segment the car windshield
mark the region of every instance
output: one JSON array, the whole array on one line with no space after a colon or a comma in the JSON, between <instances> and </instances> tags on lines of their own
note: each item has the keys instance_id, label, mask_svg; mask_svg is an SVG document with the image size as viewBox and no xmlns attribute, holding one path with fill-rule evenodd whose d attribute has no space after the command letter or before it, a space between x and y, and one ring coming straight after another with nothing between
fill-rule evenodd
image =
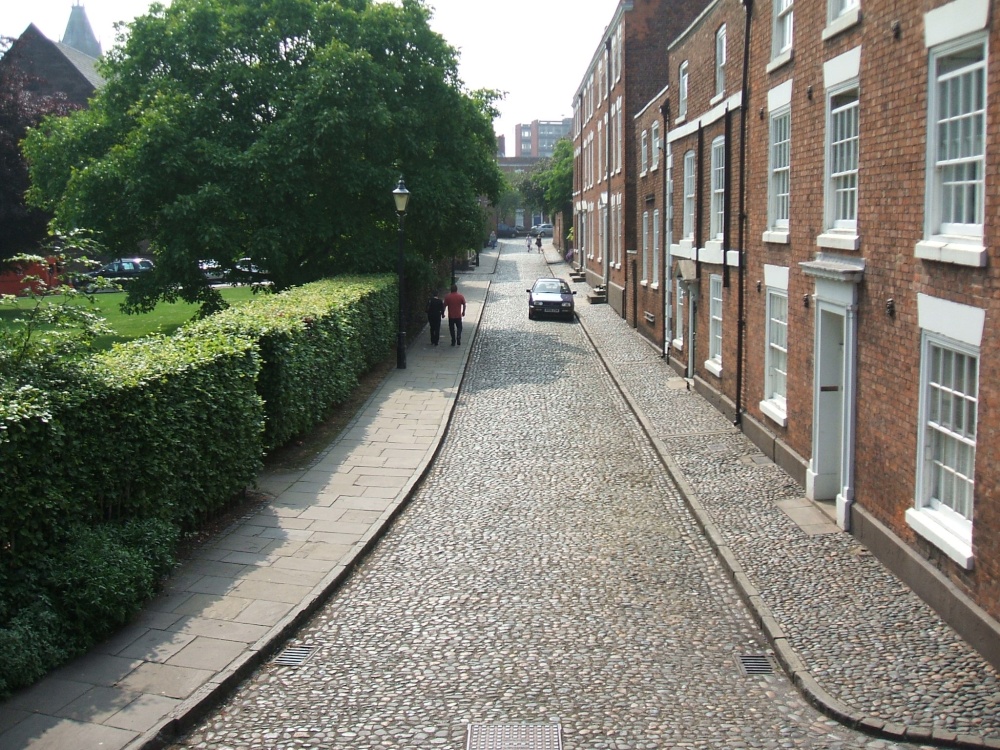
<instances>
[{"instance_id":1,"label":"car windshield","mask_svg":"<svg viewBox=\"0 0 1000 750\"><path fill-rule=\"evenodd\" d=\"M568 293L568 286L564 283L557 280L550 281L537 281L534 288L535 293L557 294L564 293Z\"/></svg>"}]
</instances>

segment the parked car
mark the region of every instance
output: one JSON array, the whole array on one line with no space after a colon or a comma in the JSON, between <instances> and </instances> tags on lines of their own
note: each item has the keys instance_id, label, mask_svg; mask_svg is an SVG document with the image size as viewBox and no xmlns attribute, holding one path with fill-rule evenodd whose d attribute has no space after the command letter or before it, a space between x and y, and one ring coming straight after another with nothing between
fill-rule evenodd
<instances>
[{"instance_id":1,"label":"parked car","mask_svg":"<svg viewBox=\"0 0 1000 750\"><path fill-rule=\"evenodd\" d=\"M547 316L564 317L573 321L575 308L573 296L577 292L570 289L568 283L561 279L550 277L538 278L528 291L528 319Z\"/></svg>"},{"instance_id":2,"label":"parked car","mask_svg":"<svg viewBox=\"0 0 1000 750\"><path fill-rule=\"evenodd\" d=\"M515 227L502 223L498 223L496 230L496 234L498 238L512 238L517 236Z\"/></svg>"},{"instance_id":3,"label":"parked car","mask_svg":"<svg viewBox=\"0 0 1000 750\"><path fill-rule=\"evenodd\" d=\"M95 291L98 287L94 282L99 278L118 284L126 283L153 269L155 264L149 259L138 257L132 258L120 258L106 264L95 270L85 273L76 281L75 286L82 287L89 292Z\"/></svg>"},{"instance_id":4,"label":"parked car","mask_svg":"<svg viewBox=\"0 0 1000 750\"><path fill-rule=\"evenodd\" d=\"M549 223L544 223L536 226L535 236L549 237L553 237L553 225Z\"/></svg>"},{"instance_id":5,"label":"parked car","mask_svg":"<svg viewBox=\"0 0 1000 750\"><path fill-rule=\"evenodd\" d=\"M519 236L524 234L525 232L525 228L521 225L515 225L514 229L515 231L515 236Z\"/></svg>"},{"instance_id":6,"label":"parked car","mask_svg":"<svg viewBox=\"0 0 1000 750\"><path fill-rule=\"evenodd\" d=\"M226 280L226 270L216 260L202 260L198 262L200 271L205 279L211 283L220 283Z\"/></svg>"}]
</instances>

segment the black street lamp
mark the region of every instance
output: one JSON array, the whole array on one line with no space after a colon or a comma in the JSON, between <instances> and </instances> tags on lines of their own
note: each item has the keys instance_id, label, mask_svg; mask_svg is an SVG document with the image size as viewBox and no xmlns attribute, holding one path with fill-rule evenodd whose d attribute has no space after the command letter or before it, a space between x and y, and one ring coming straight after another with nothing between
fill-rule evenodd
<instances>
[{"instance_id":1,"label":"black street lamp","mask_svg":"<svg viewBox=\"0 0 1000 750\"><path fill-rule=\"evenodd\" d=\"M404 327L404 219L410 194L405 185L401 175L396 189L392 192L398 218L398 244L397 265L398 287L398 317L397 350L397 369L406 369L406 335Z\"/></svg>"}]
</instances>

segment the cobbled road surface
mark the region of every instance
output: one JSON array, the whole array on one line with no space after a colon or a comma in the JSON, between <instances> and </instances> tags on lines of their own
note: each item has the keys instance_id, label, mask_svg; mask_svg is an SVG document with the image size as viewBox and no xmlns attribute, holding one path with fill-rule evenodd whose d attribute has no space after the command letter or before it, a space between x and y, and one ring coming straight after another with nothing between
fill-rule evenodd
<instances>
[{"instance_id":1,"label":"cobbled road surface","mask_svg":"<svg viewBox=\"0 0 1000 750\"><path fill-rule=\"evenodd\" d=\"M743 748L908 748L848 730L811 708L782 674L744 676L740 656L767 655L767 646L578 323L527 320L525 288L549 271L542 257L513 242L504 243L449 433L426 480L380 544L291 644L319 648L303 667L264 666L174 747L178 749L465 748L468 724L560 724L564 749Z\"/></svg>"}]
</instances>

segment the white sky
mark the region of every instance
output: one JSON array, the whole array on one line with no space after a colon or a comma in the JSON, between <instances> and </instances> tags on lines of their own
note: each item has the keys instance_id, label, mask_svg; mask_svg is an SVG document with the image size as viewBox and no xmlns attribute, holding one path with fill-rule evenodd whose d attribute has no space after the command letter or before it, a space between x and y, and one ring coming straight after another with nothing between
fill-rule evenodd
<instances>
[{"instance_id":1,"label":"white sky","mask_svg":"<svg viewBox=\"0 0 1000 750\"><path fill-rule=\"evenodd\" d=\"M492 88L508 93L499 106L502 115L493 124L498 135L506 135L507 156L513 156L515 124L541 120L555 120L571 116L573 96L616 8L619 0L502 0L426 0L433 9L432 27L460 52L460 76L469 89ZM17 37L33 22L49 39L60 41L76 0L3 0L0 16L0 36ZM122 20L129 21L147 10L151 0L84 0L83 5L95 33L106 51L114 41L113 23Z\"/></svg>"}]
</instances>

